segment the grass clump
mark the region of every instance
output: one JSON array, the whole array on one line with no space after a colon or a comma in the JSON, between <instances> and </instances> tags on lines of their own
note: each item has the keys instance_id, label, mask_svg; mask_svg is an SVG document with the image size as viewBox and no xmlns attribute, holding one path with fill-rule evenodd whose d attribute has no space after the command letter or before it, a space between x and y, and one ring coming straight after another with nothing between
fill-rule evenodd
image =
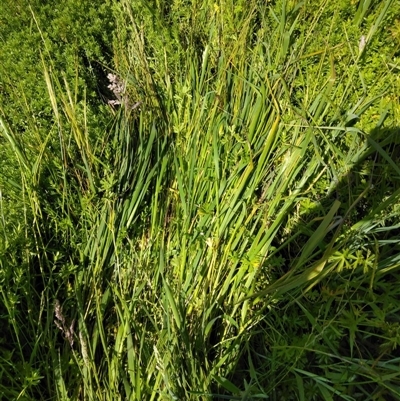
<instances>
[{"instance_id":1,"label":"grass clump","mask_svg":"<svg viewBox=\"0 0 400 401\"><path fill-rule=\"evenodd\" d=\"M32 122L29 132L21 137L16 127L1 120L2 162L6 167L1 179L2 236L0 246L1 314L5 340L1 345L0 393L8 399L110 400L315 399L399 399L398 330L399 177L397 140L399 116L396 73L399 44L392 41L395 25L389 30L399 8L394 1L334 4L315 0L306 5L284 0L265 5L258 2L121 2L111 4L117 27L114 33L114 80L123 83L113 107L109 107L109 123L92 130L80 87L60 78L50 63L42 64L53 124L45 133ZM366 43L362 50L359 42L364 34Z\"/></svg>"}]
</instances>

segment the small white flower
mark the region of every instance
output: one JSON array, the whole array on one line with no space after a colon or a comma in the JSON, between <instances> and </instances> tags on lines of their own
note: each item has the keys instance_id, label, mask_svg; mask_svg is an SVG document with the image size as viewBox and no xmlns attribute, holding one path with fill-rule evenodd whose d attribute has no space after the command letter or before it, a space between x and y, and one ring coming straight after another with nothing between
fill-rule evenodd
<instances>
[{"instance_id":1,"label":"small white flower","mask_svg":"<svg viewBox=\"0 0 400 401\"><path fill-rule=\"evenodd\" d=\"M123 80L121 80L116 74L108 73L107 77L110 83L108 87L113 93L116 99L112 100L108 100L108 104L112 106L121 105L125 105L129 109L134 110L140 106L141 102L139 101L132 105L132 104L126 92L126 85Z\"/></svg>"}]
</instances>

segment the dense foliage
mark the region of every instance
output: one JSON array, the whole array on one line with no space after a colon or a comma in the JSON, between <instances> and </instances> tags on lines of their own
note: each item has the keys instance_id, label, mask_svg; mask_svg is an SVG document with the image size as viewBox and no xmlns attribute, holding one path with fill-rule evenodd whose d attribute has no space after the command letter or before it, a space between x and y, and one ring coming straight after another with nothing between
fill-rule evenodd
<instances>
[{"instance_id":1,"label":"dense foliage","mask_svg":"<svg viewBox=\"0 0 400 401\"><path fill-rule=\"evenodd\" d=\"M0 51L0 104L3 116L0 122L0 323L3 335L0 344L0 398L12 400L217 400L221 399L324 400L400 400L400 330L399 311L400 197L399 107L400 5L394 1L231 1L67 1L48 4L42 1L6 1L0 5L0 32L4 45Z\"/></svg>"},{"instance_id":2,"label":"dense foliage","mask_svg":"<svg viewBox=\"0 0 400 401\"><path fill-rule=\"evenodd\" d=\"M108 1L79 1L75 0L47 2L42 0L21 0L17 1L5 0L0 3L0 35L1 41L0 64L0 100L3 117L10 123L15 131L22 134L32 129L32 126L48 130L55 121L43 72L45 64L58 79L67 81L80 102L85 102L90 117L88 122L92 124L93 112L99 118L101 114L102 95L105 95L107 68L112 68L112 41L114 26L114 19ZM90 128L96 130L94 123Z\"/></svg>"}]
</instances>

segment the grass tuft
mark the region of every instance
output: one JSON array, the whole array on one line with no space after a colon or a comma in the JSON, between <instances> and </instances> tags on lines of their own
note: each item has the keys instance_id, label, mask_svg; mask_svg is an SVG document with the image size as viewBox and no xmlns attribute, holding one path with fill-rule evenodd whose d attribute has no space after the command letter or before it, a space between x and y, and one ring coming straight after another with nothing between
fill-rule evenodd
<instances>
[{"instance_id":1,"label":"grass tuft","mask_svg":"<svg viewBox=\"0 0 400 401\"><path fill-rule=\"evenodd\" d=\"M398 305L400 181L398 144L399 122L395 68L389 65L400 46L390 43L386 27L400 10L395 2L312 1L306 4L283 0L270 3L235 1L204 2L126 1L111 4L115 22L113 81L120 83L114 99L108 99L108 124L91 129L89 100L79 86L80 72L76 71L75 85L54 71L54 65L43 58L44 79L51 109L51 126L46 133L33 123L23 135L2 117L0 161L5 170L0 179L0 317L5 339L0 343L0 395L9 400L238 400L261 399L288 400L375 400L400 398ZM364 36L366 44L361 51L359 40Z\"/></svg>"}]
</instances>

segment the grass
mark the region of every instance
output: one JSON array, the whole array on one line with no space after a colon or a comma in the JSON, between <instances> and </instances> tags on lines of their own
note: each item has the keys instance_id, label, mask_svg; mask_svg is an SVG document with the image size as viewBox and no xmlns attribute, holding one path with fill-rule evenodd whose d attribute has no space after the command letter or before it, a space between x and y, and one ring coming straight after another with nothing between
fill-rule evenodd
<instances>
[{"instance_id":1,"label":"grass","mask_svg":"<svg viewBox=\"0 0 400 401\"><path fill-rule=\"evenodd\" d=\"M225 1L217 2L122 2L112 5L117 25L114 48L115 73L126 83L126 103L140 106L110 108L109 124L95 129L103 134L94 136L87 127L85 98L72 83L58 79L45 53L43 68L53 114L53 128L44 136L33 124L23 136L1 119L2 160L1 195L0 317L4 335L0 347L0 392L2 399L39 400L313 400L400 400L398 296L399 252L399 118L397 64L399 45L397 33L383 28L393 25L399 6L393 1L359 3L314 1L307 4L285 1L270 3ZM365 34L367 46L359 52L359 38Z\"/></svg>"}]
</instances>

